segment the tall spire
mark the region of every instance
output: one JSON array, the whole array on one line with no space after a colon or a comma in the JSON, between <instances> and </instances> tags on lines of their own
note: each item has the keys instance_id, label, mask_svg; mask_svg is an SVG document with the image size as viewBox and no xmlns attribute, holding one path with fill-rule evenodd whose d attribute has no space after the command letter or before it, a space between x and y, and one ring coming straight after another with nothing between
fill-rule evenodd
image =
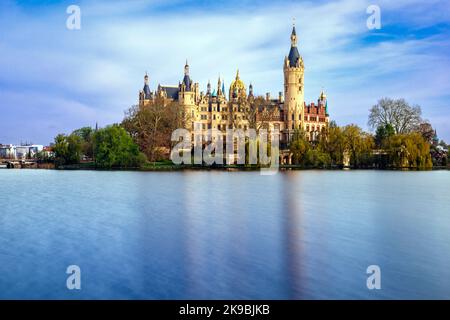
<instances>
[{"instance_id":1,"label":"tall spire","mask_svg":"<svg viewBox=\"0 0 450 320\"><path fill-rule=\"evenodd\" d=\"M149 82L149 77L147 72L146 71L144 78L144 85L143 90L145 99L146 99L150 98L151 92L150 93Z\"/></svg>"},{"instance_id":2,"label":"tall spire","mask_svg":"<svg viewBox=\"0 0 450 320\"><path fill-rule=\"evenodd\" d=\"M289 67L299 67L300 65L300 60L301 58L297 48L297 37L296 33L295 24L294 24L290 38L291 40L291 46L290 51L288 57Z\"/></svg>"},{"instance_id":3,"label":"tall spire","mask_svg":"<svg viewBox=\"0 0 450 320\"><path fill-rule=\"evenodd\" d=\"M186 62L184 70L185 74L185 75L189 75L189 68L188 61L186 58Z\"/></svg>"},{"instance_id":4,"label":"tall spire","mask_svg":"<svg viewBox=\"0 0 450 320\"><path fill-rule=\"evenodd\" d=\"M189 76L189 67L187 59L186 58L186 63L184 69L184 74L183 83L185 86L185 90L187 91L191 91L191 84L192 82Z\"/></svg>"},{"instance_id":5,"label":"tall spire","mask_svg":"<svg viewBox=\"0 0 450 320\"><path fill-rule=\"evenodd\" d=\"M324 91L324 90L323 86L319 97L319 98L321 101L326 100L326 95Z\"/></svg>"},{"instance_id":6,"label":"tall spire","mask_svg":"<svg viewBox=\"0 0 450 320\"><path fill-rule=\"evenodd\" d=\"M221 81L220 74L219 74L217 86L217 94L218 96L222 94L222 88L221 90L222 85L221 87L222 82Z\"/></svg>"},{"instance_id":7,"label":"tall spire","mask_svg":"<svg viewBox=\"0 0 450 320\"><path fill-rule=\"evenodd\" d=\"M297 45L297 38L295 26L295 17L293 20L293 27L291 35L291 45L292 47L296 47Z\"/></svg>"}]
</instances>

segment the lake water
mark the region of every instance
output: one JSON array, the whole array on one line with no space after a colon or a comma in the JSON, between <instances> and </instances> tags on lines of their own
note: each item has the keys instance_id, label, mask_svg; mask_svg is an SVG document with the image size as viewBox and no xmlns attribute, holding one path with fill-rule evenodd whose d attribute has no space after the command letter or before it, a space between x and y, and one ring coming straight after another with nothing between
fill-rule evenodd
<instances>
[{"instance_id":1,"label":"lake water","mask_svg":"<svg viewBox=\"0 0 450 320\"><path fill-rule=\"evenodd\" d=\"M0 298L131 299L289 299L356 298L369 299L450 298L450 171L408 172L382 171L303 171L281 172L273 176L263 176L256 172L191 171L187 172L117 172L30 170L5 170L0 171ZM67 290L66 285L66 267L77 264L81 270L81 290ZM366 269L370 264L381 267L381 290L368 290Z\"/></svg>"}]
</instances>

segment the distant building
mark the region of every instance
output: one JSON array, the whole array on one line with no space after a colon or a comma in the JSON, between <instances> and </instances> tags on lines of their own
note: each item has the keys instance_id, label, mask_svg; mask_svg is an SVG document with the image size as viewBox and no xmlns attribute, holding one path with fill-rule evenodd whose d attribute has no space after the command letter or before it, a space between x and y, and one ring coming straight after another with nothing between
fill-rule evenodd
<instances>
[{"instance_id":1,"label":"distant building","mask_svg":"<svg viewBox=\"0 0 450 320\"><path fill-rule=\"evenodd\" d=\"M23 145L17 146L10 144L5 145L0 145L0 159L9 159L22 160L26 159L35 158L38 153L44 150L44 145Z\"/></svg>"},{"instance_id":2,"label":"distant building","mask_svg":"<svg viewBox=\"0 0 450 320\"><path fill-rule=\"evenodd\" d=\"M8 144L4 145L0 144L0 159L15 159L16 155L16 146L11 144Z\"/></svg>"}]
</instances>

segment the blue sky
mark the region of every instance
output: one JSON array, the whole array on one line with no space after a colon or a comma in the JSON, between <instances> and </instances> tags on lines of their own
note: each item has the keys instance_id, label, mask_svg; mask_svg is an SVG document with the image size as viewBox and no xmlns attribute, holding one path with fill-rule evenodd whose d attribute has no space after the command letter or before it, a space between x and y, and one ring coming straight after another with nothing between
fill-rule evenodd
<instances>
[{"instance_id":1,"label":"blue sky","mask_svg":"<svg viewBox=\"0 0 450 320\"><path fill-rule=\"evenodd\" d=\"M1 0L0 8L0 143L18 143L27 141L47 145L57 133L69 133L78 127L98 124L102 126L122 120L125 108L137 103L138 91L143 87L143 75L148 71L152 90L160 84L177 84L182 78L185 59L189 60L191 76L204 91L209 78L214 85L220 73L228 86L239 67L241 77L247 85L251 82L257 95L269 92L274 96L283 88L282 62L289 49L292 18L296 18L299 49L305 61L305 98L307 102L316 101L322 87L326 89L331 117L341 125L355 123L367 129L368 109L382 97L403 98L422 107L423 117L431 121L441 138L450 143L450 1L366 1L362 0L318 1L183 1L179 0L91 1L21 1ZM81 30L66 29L66 7L75 3L81 7ZM368 30L366 8L373 3L381 7L381 30Z\"/></svg>"}]
</instances>

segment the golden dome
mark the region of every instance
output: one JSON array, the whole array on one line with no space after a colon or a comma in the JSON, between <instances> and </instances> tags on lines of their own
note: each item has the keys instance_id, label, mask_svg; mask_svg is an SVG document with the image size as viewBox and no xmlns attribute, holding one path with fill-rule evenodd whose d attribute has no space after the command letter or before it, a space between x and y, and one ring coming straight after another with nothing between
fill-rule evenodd
<instances>
[{"instance_id":1,"label":"golden dome","mask_svg":"<svg viewBox=\"0 0 450 320\"><path fill-rule=\"evenodd\" d=\"M322 89L320 96L320 100L325 100L326 99L326 95Z\"/></svg>"},{"instance_id":2,"label":"golden dome","mask_svg":"<svg viewBox=\"0 0 450 320\"><path fill-rule=\"evenodd\" d=\"M246 91L246 87L244 83L239 77L239 70L237 70L237 72L235 80L231 83L229 92L230 92L231 95L235 92L239 93L237 94L245 95Z\"/></svg>"}]
</instances>

